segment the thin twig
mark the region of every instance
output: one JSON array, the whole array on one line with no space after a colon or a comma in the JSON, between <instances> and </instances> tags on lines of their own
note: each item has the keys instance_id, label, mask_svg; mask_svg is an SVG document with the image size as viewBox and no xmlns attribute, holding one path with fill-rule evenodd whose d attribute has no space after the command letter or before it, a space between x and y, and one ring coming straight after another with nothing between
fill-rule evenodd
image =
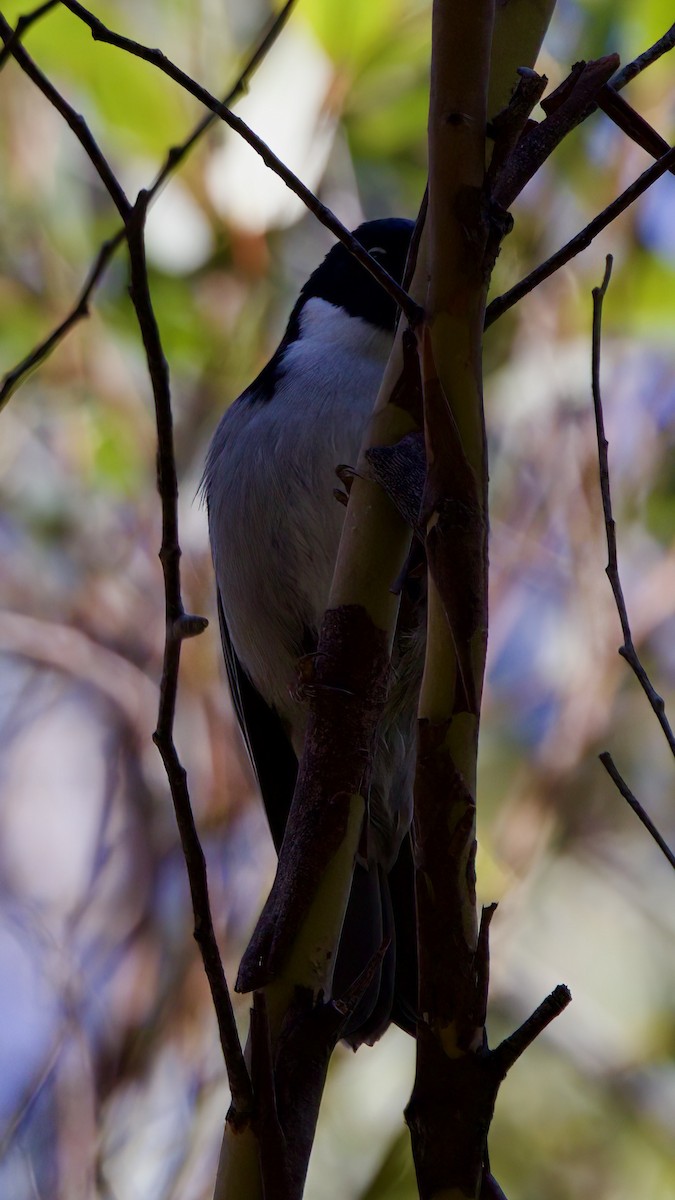
<instances>
[{"instance_id":1,"label":"thin twig","mask_svg":"<svg viewBox=\"0 0 675 1200\"><path fill-rule=\"evenodd\" d=\"M675 855L666 842L640 802L636 798L617 769L609 752L604 752L599 755L600 760L620 793L641 821L672 866L675 868Z\"/></svg>"},{"instance_id":2,"label":"thin twig","mask_svg":"<svg viewBox=\"0 0 675 1200\"><path fill-rule=\"evenodd\" d=\"M131 295L141 331L155 402L158 438L157 479L162 508L162 545L160 553L165 583L166 613L166 635L157 729L154 738L167 773L188 874L195 922L194 934L201 952L212 995L235 1111L244 1116L252 1111L253 1100L251 1083L238 1035L232 1005L212 922L205 860L193 816L185 772L174 745L173 732L181 642L205 628L206 620L184 613L180 582L177 506L178 489L173 440L173 424L168 369L150 295L146 265L144 235L148 201L148 192L141 191L132 209L118 181L98 147L85 122L38 69L21 45L14 45L13 56L75 132L124 219L131 267ZM6 43L13 32L0 14L0 35Z\"/></svg>"},{"instance_id":3,"label":"thin twig","mask_svg":"<svg viewBox=\"0 0 675 1200\"><path fill-rule=\"evenodd\" d=\"M223 98L222 105L228 108L239 98L246 88L251 78L275 42L285 26L297 0L286 0L285 4L276 16L270 22L233 86ZM151 201L163 184L183 160L195 144L218 119L216 112L209 112L194 128L190 134L180 145L171 148L161 169L148 191Z\"/></svg>"},{"instance_id":4,"label":"thin twig","mask_svg":"<svg viewBox=\"0 0 675 1200\"><path fill-rule=\"evenodd\" d=\"M15 391L31 372L43 362L73 327L89 314L89 300L115 251L124 240L124 230L122 227L112 238L103 243L90 270L82 290L74 306L60 324L36 347L5 375L0 386L0 413Z\"/></svg>"},{"instance_id":5,"label":"thin twig","mask_svg":"<svg viewBox=\"0 0 675 1200\"><path fill-rule=\"evenodd\" d=\"M157 727L153 739L162 758L169 783L190 886L194 917L194 936L199 946L212 995L234 1108L240 1117L252 1112L253 1093L238 1034L230 995L214 930L209 897L206 865L190 802L186 773L179 759L173 737L173 730L181 647L184 637L194 634L200 620L184 613L181 591L177 504L178 488L175 460L169 373L150 295L145 254L144 231L147 212L147 192L141 192L127 224L131 277L131 296L141 332L154 396L158 439L157 480L162 510L162 543L160 555L164 578L166 605L166 633Z\"/></svg>"},{"instance_id":6,"label":"thin twig","mask_svg":"<svg viewBox=\"0 0 675 1200\"><path fill-rule=\"evenodd\" d=\"M7 61L12 55L14 45L21 40L23 36L34 23L57 5L61 0L49 0L31 12L18 18L17 23L9 40L0 50L0 71Z\"/></svg>"},{"instance_id":7,"label":"thin twig","mask_svg":"<svg viewBox=\"0 0 675 1200\"><path fill-rule=\"evenodd\" d=\"M629 63L619 70L609 83L617 91L622 89L640 73L666 53L675 48L675 24L673 24L667 32L650 47Z\"/></svg>"},{"instance_id":8,"label":"thin twig","mask_svg":"<svg viewBox=\"0 0 675 1200\"><path fill-rule=\"evenodd\" d=\"M485 329L542 282L591 244L595 237L642 195L652 184L675 165L675 147L671 147L661 158L647 169L626 189L582 230L549 258L508 291L492 301L486 308Z\"/></svg>"},{"instance_id":9,"label":"thin twig","mask_svg":"<svg viewBox=\"0 0 675 1200\"><path fill-rule=\"evenodd\" d=\"M605 85L599 90L597 102L598 106L617 126L623 132L656 159L660 158L670 148L668 142L622 97L610 85ZM675 166L670 170L675 173Z\"/></svg>"},{"instance_id":10,"label":"thin twig","mask_svg":"<svg viewBox=\"0 0 675 1200\"><path fill-rule=\"evenodd\" d=\"M420 322L421 310L409 295L368 252L338 219L243 120L175 64L162 52L114 32L76 0L62 0L62 4L90 28L94 40L115 46L153 65L181 86L230 127L260 156L265 163L327 228L331 231L395 301L413 327Z\"/></svg>"},{"instance_id":11,"label":"thin twig","mask_svg":"<svg viewBox=\"0 0 675 1200\"><path fill-rule=\"evenodd\" d=\"M495 183L494 198L501 207L508 210L524 187L563 140L595 110L599 91L610 77L619 60L615 53L594 61L578 63L559 87L540 103L546 114L544 121L531 123L524 131Z\"/></svg>"},{"instance_id":12,"label":"thin twig","mask_svg":"<svg viewBox=\"0 0 675 1200\"><path fill-rule=\"evenodd\" d=\"M131 210L131 205L117 178L95 139L83 117L77 113L40 69L24 48L17 40L10 48L13 57L36 86L57 110L74 133L85 151L124 221L126 220ZM0 12L0 37L7 48L11 43L15 32Z\"/></svg>"},{"instance_id":13,"label":"thin twig","mask_svg":"<svg viewBox=\"0 0 675 1200\"><path fill-rule=\"evenodd\" d=\"M16 390L29 374L44 361L73 327L89 314L88 303L114 253L125 240L125 227L120 227L115 234L101 246L76 303L63 320L46 338L6 374L0 386L0 412ZM253 74L287 22L296 0L288 1L268 26L235 82L223 100L226 105L234 103L244 90ZM153 200L163 185L206 131L218 119L214 113L210 113L200 121L181 144L170 149L160 170L148 191L149 202ZM0 54L9 50L9 43Z\"/></svg>"},{"instance_id":14,"label":"thin twig","mask_svg":"<svg viewBox=\"0 0 675 1200\"><path fill-rule=\"evenodd\" d=\"M601 88L596 102L588 105L581 118L586 120L599 106L617 123L624 132L660 161L670 147L637 113L629 120L627 110L634 111L624 102L620 102L617 93L642 71L675 47L675 24L657 42L622 68ZM496 298L487 306L485 328L588 245L600 231L624 209L620 208L611 213L607 221L603 221L608 208L578 235L506 293ZM665 169L675 170L674 161ZM596 222L602 222L594 229Z\"/></svg>"},{"instance_id":15,"label":"thin twig","mask_svg":"<svg viewBox=\"0 0 675 1200\"><path fill-rule=\"evenodd\" d=\"M563 984L559 984L542 1002L532 1014L515 1032L505 1039L491 1052L491 1056L505 1075L523 1053L551 1022L561 1014L571 1001L572 997L569 988Z\"/></svg>"},{"instance_id":16,"label":"thin twig","mask_svg":"<svg viewBox=\"0 0 675 1200\"><path fill-rule=\"evenodd\" d=\"M660 724L672 753L675 755L675 736L666 715L663 698L656 692L634 646L628 614L619 574L615 523L612 510L608 455L608 444L605 434L600 382L602 307L611 276L612 257L608 254L603 284L593 289L592 390L598 449L600 485L608 553L606 573L611 586L621 625L624 642L619 652L628 663L639 681Z\"/></svg>"}]
</instances>

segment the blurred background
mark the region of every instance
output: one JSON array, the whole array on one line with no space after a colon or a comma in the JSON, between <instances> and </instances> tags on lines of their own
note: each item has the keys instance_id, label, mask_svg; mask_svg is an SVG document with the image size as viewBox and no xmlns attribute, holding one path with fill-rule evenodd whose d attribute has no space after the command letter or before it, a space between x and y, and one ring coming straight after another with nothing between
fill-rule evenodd
<instances>
[{"instance_id":1,"label":"blurred background","mask_svg":"<svg viewBox=\"0 0 675 1200\"><path fill-rule=\"evenodd\" d=\"M510 1200L665 1200L675 1194L675 879L665 859L613 788L596 756L607 748L667 839L675 844L672 758L644 696L617 652L621 632L604 571L606 561L590 391L591 294L611 250L616 268L606 303L602 374L620 563L636 644L657 685L675 712L675 181L667 176L597 242L496 324L486 338L492 505L490 656L482 732L479 877L480 899L500 901L493 927L490 1040L506 1035L559 981L570 985L575 1002L516 1066L501 1092L490 1140L493 1170ZM166 781L153 745L164 629L152 397L127 286L126 257L118 251L83 321L15 394L0 418L0 1056L0 1194L10 1200L202 1200L210 1196L228 1096L209 996L192 936L190 904ZM245 147L214 126L152 208L147 237L153 295L172 374L186 606L211 618L206 635L184 644L176 733L207 857L218 932L230 980L273 874L274 855L223 683L205 515L197 494L206 446L223 408L252 378L276 345L298 289L331 240ZM237 109L347 224L388 214L415 216L424 185L430 11L424 0L303 0ZM0 76L0 376L11 369L71 308L101 242L117 230L116 213L73 135L12 61ZM84 26L58 6L27 35L26 47L85 117L130 194L152 181L169 147L181 141L203 115L195 101L148 65L92 40ZM334 1056L307 1187L308 1200L413 1200L416 1191L402 1111L413 1083L414 1044L392 1029L377 1047ZM519 201L495 274L493 295L503 291L580 228L649 164L646 156L598 113L563 144ZM161 49L215 93L226 92L271 13L265 0L109 0L92 8L116 29ZM624 63L651 44L673 20L666 0L561 0L539 65L555 86L575 60L618 50ZM635 81L625 96L672 141L675 58L671 54ZM239 996L236 1009L245 1030L249 999ZM24 0L1 11L14 24Z\"/></svg>"}]
</instances>

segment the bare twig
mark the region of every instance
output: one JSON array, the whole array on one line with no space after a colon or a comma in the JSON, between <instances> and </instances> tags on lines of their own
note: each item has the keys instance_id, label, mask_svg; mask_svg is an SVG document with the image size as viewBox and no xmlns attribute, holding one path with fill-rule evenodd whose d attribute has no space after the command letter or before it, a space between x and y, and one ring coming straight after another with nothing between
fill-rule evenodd
<instances>
[{"instance_id":1,"label":"bare twig","mask_svg":"<svg viewBox=\"0 0 675 1200\"><path fill-rule=\"evenodd\" d=\"M84 121L39 70L20 45L13 46L13 55L36 85L63 116L87 152L123 218L129 249L131 273L131 296L141 330L154 397L158 438L157 479L162 509L162 543L160 554L165 581L166 637L157 728L153 738L163 760L171 792L190 885L195 925L194 934L200 949L213 1000L232 1096L233 1122L248 1120L253 1108L253 1091L238 1035L232 1005L212 921L205 859L193 817L185 771L175 748L173 733L181 644L185 638L194 636L206 627L205 619L184 612L181 592L177 508L178 487L173 440L173 428L168 365L165 359L149 290L144 235L150 193L141 190L133 209ZM12 31L0 15L0 35L7 44Z\"/></svg>"},{"instance_id":2,"label":"bare twig","mask_svg":"<svg viewBox=\"0 0 675 1200\"><path fill-rule=\"evenodd\" d=\"M549 258L508 291L495 299L487 306L485 322L487 328L537 286L591 244L595 237L642 195L652 184L675 165L675 147L671 147L661 158L646 170L626 189L583 229Z\"/></svg>"},{"instance_id":3,"label":"bare twig","mask_svg":"<svg viewBox=\"0 0 675 1200\"><path fill-rule=\"evenodd\" d=\"M618 55L612 54L598 60L577 63L567 78L554 92L540 103L547 117L539 123L533 122L526 128L496 181L493 198L504 208L508 209L527 183L565 137L595 110L599 91L610 77L619 61Z\"/></svg>"},{"instance_id":4,"label":"bare twig","mask_svg":"<svg viewBox=\"0 0 675 1200\"><path fill-rule=\"evenodd\" d=\"M672 866L675 868L675 855L666 842L640 802L636 798L617 769L609 752L604 752L599 755L600 760L620 793L641 821Z\"/></svg>"},{"instance_id":5,"label":"bare twig","mask_svg":"<svg viewBox=\"0 0 675 1200\"><path fill-rule=\"evenodd\" d=\"M494 181L498 179L523 133L535 105L539 102L548 83L547 77L527 68L520 68L518 85L507 106L498 113L489 123L489 134L493 141L494 145L486 177L486 186L492 190Z\"/></svg>"},{"instance_id":6,"label":"bare twig","mask_svg":"<svg viewBox=\"0 0 675 1200\"><path fill-rule=\"evenodd\" d=\"M569 1004L572 998L569 988L561 983L547 996L527 1020L512 1034L503 1041L491 1052L491 1056L505 1075L527 1048L555 1018L559 1016Z\"/></svg>"},{"instance_id":7,"label":"bare twig","mask_svg":"<svg viewBox=\"0 0 675 1200\"><path fill-rule=\"evenodd\" d=\"M156 67L181 86L230 127L260 156L265 163L327 228L331 231L395 301L413 326L417 324L421 316L419 307L408 294L368 252L338 219L243 120L175 64L162 52L114 32L76 0L62 0L62 4L83 21L90 29L94 39L124 50Z\"/></svg>"},{"instance_id":8,"label":"bare twig","mask_svg":"<svg viewBox=\"0 0 675 1200\"><path fill-rule=\"evenodd\" d=\"M98 145L82 116L76 112L41 70L19 42L15 40L11 47L13 57L36 86L60 114L79 140L124 221L126 220L131 210L131 205L111 167ZM11 42L15 32L0 12L0 37L7 48Z\"/></svg>"},{"instance_id":9,"label":"bare twig","mask_svg":"<svg viewBox=\"0 0 675 1200\"><path fill-rule=\"evenodd\" d=\"M144 229L147 210L147 192L141 192L133 209L84 121L39 70L21 46L14 45L13 54L21 66L73 129L125 220L131 264L131 293L144 343L155 400L158 436L158 486L162 503L163 535L160 556L164 572L166 601L166 638L157 730L154 737L167 772L190 883L195 921L195 937L199 944L212 993L235 1109L243 1116L252 1110L252 1090L239 1041L231 1001L214 932L209 900L205 861L194 822L185 775L172 739L181 642L185 637L192 636L207 624L204 620L184 613L182 602L179 567L180 551L177 526L177 487L168 368L163 352L149 292L144 244ZM0 37L7 42L12 31L0 14Z\"/></svg>"},{"instance_id":10,"label":"bare twig","mask_svg":"<svg viewBox=\"0 0 675 1200\"><path fill-rule=\"evenodd\" d=\"M578 117L577 123L588 118L599 106L627 134L662 163L670 148L655 130L617 95L630 81L664 54L675 47L675 24L656 43L613 75L611 79L601 87L596 100L588 105ZM675 171L675 159L650 179L637 194L628 199L626 205L621 205L630 188L573 239L506 293L491 302L486 309L486 328L506 311L588 245L599 232L666 170ZM561 87L570 86L574 72ZM632 187L636 187L645 177L641 176Z\"/></svg>"},{"instance_id":11,"label":"bare twig","mask_svg":"<svg viewBox=\"0 0 675 1200\"><path fill-rule=\"evenodd\" d=\"M285 26L297 0L287 0L281 10L270 22L233 86L221 101L224 106L229 107L238 99L245 90L251 78L275 42ZM190 134L180 145L171 148L162 167L147 193L152 200L166 180L185 158L194 145L218 119L216 112L209 112L195 127Z\"/></svg>"},{"instance_id":12,"label":"bare twig","mask_svg":"<svg viewBox=\"0 0 675 1200\"><path fill-rule=\"evenodd\" d=\"M629 104L618 94L612 86L606 85L598 92L597 106L628 136L656 159L660 157L669 150L669 143ZM671 172L675 172L675 167L671 167Z\"/></svg>"},{"instance_id":13,"label":"bare twig","mask_svg":"<svg viewBox=\"0 0 675 1200\"><path fill-rule=\"evenodd\" d=\"M200 949L214 1004L235 1112L245 1120L253 1109L253 1093L238 1034L231 1001L212 921L205 859L195 824L188 790L186 773L179 759L173 739L173 730L181 646L185 636L192 636L202 620L185 614L181 594L177 507L178 486L175 461L169 373L153 308L148 282L144 238L148 193L141 191L127 225L131 275L131 298L138 318L154 395L158 438L157 479L162 509L162 543L160 555L164 577L166 605L166 636L157 728L153 737L163 761L169 783L190 886L195 924L194 935Z\"/></svg>"},{"instance_id":14,"label":"bare twig","mask_svg":"<svg viewBox=\"0 0 675 1200\"><path fill-rule=\"evenodd\" d=\"M12 55L14 45L19 42L30 26L56 6L61 0L46 0L48 1L31 12L19 18L10 38L0 51L0 70L4 67L5 63Z\"/></svg>"},{"instance_id":15,"label":"bare twig","mask_svg":"<svg viewBox=\"0 0 675 1200\"><path fill-rule=\"evenodd\" d=\"M621 625L624 642L619 652L628 663L639 681L660 724L672 753L675 754L675 736L666 715L663 698L656 692L640 660L634 645L625 600L619 575L615 524L612 509L608 457L608 443L605 435L600 380L602 306L611 276L612 257L608 255L602 285L593 289L592 390L598 449L600 483L608 553L608 561L606 571L612 590Z\"/></svg>"},{"instance_id":16,"label":"bare twig","mask_svg":"<svg viewBox=\"0 0 675 1200\"><path fill-rule=\"evenodd\" d=\"M640 73L666 53L675 48L675 24L673 24L665 34L650 47L629 63L619 70L610 82L612 87L617 91L622 89Z\"/></svg>"},{"instance_id":17,"label":"bare twig","mask_svg":"<svg viewBox=\"0 0 675 1200\"><path fill-rule=\"evenodd\" d=\"M90 270L82 290L74 306L58 326L5 376L0 387L0 412L16 390L29 374L45 360L73 327L89 314L89 301L114 253L125 240L125 227L120 227L116 233L102 245ZM289 0L269 25L223 102L227 105L233 104L246 87L251 77L285 25L296 0ZM184 159L195 144L217 119L215 113L211 113L201 119L182 143L170 149L160 170L148 191L149 203L153 200L164 184ZM0 54L9 50L12 38Z\"/></svg>"},{"instance_id":18,"label":"bare twig","mask_svg":"<svg viewBox=\"0 0 675 1200\"><path fill-rule=\"evenodd\" d=\"M185 770L179 760L173 740L173 731L181 642L206 628L206 620L184 613L180 582L180 551L177 520L177 482L168 366L163 351L148 284L144 237L149 193L141 191L133 209L85 122L35 64L20 44L15 43L11 50L17 62L64 119L79 139L124 220L131 267L131 295L141 331L155 402L158 438L157 476L162 508L163 535L160 556L164 573L166 608L166 638L157 729L154 737L168 777L191 890L197 940L211 990L236 1115L245 1121L252 1110L253 1099L251 1083L239 1040L233 1009L212 922L205 860L192 813ZM14 32L0 13L0 37L7 46Z\"/></svg>"},{"instance_id":19,"label":"bare twig","mask_svg":"<svg viewBox=\"0 0 675 1200\"><path fill-rule=\"evenodd\" d=\"M124 231L122 227L113 237L102 244L75 305L59 325L40 343L11 370L6 374L0 386L0 413L20 385L51 353L72 328L89 314L89 300L115 251L124 240Z\"/></svg>"}]
</instances>

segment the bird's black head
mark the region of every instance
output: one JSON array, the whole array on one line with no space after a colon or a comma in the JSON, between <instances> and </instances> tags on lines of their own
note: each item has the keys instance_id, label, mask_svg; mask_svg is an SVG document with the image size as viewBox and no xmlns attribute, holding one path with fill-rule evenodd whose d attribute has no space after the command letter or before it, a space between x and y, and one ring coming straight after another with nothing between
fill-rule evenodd
<instances>
[{"instance_id":1,"label":"bird's black head","mask_svg":"<svg viewBox=\"0 0 675 1200\"><path fill-rule=\"evenodd\" d=\"M300 316L305 303L312 298L318 298L344 310L349 316L362 318L377 328L393 333L396 319L396 303L373 277L341 243L336 243L305 284L291 313L284 336L276 352L247 391L247 402L266 402L273 399L288 348L300 337ZM401 283L415 222L405 219L389 218L365 222L354 231L354 236L382 265L397 282Z\"/></svg>"},{"instance_id":2,"label":"bird's black head","mask_svg":"<svg viewBox=\"0 0 675 1200\"><path fill-rule=\"evenodd\" d=\"M367 270L341 243L336 243L302 289L296 309L300 308L309 298L316 297L342 308L352 317L359 317L384 330L394 331L396 316L396 303ZM402 280L408 251L415 222L400 218L388 218L365 222L354 231L354 236L399 284Z\"/></svg>"}]
</instances>

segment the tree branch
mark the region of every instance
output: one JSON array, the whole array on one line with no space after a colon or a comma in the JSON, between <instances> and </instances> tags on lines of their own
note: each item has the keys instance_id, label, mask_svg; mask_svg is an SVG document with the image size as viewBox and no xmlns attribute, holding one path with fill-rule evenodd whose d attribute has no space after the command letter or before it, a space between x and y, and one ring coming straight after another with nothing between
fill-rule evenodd
<instances>
[{"instance_id":1,"label":"tree branch","mask_svg":"<svg viewBox=\"0 0 675 1200\"><path fill-rule=\"evenodd\" d=\"M76 0L61 0L62 4L89 27L93 38L121 49L151 64L181 86L243 138L265 163L305 205L344 245L395 301L412 325L419 323L421 312L408 294L360 244L340 221L286 165L247 124L160 51L114 32Z\"/></svg>"},{"instance_id":2,"label":"tree branch","mask_svg":"<svg viewBox=\"0 0 675 1200\"><path fill-rule=\"evenodd\" d=\"M537 286L591 244L595 237L642 195L658 179L675 165L675 147L672 147L655 163L644 171L641 175L582 230L549 258L508 291L495 299L487 306L485 324L487 328Z\"/></svg>"},{"instance_id":3,"label":"tree branch","mask_svg":"<svg viewBox=\"0 0 675 1200\"><path fill-rule=\"evenodd\" d=\"M618 71L611 81L611 86L617 91L621 90L639 74L666 53L675 48L675 24L673 24L665 34L650 47L633 60Z\"/></svg>"},{"instance_id":4,"label":"tree branch","mask_svg":"<svg viewBox=\"0 0 675 1200\"><path fill-rule=\"evenodd\" d=\"M618 65L618 55L612 54L601 59L577 64L564 82L540 104L547 115L543 121L530 123L515 147L497 181L494 190L494 200L505 209L509 209L524 187L567 135L587 118L597 108L597 95Z\"/></svg>"},{"instance_id":5,"label":"tree branch","mask_svg":"<svg viewBox=\"0 0 675 1200\"><path fill-rule=\"evenodd\" d=\"M610 583L621 625L624 641L619 651L634 672L660 724L671 751L675 756L675 736L666 715L663 698L657 693L638 655L633 641L627 609L619 574L615 523L612 508L608 456L608 443L605 435L600 380L602 306L611 276L612 257L607 255L605 274L602 285L593 289L592 386L592 390L598 449L600 484L608 554L606 573Z\"/></svg>"},{"instance_id":6,"label":"tree branch","mask_svg":"<svg viewBox=\"0 0 675 1200\"><path fill-rule=\"evenodd\" d=\"M609 85L604 85L598 93L597 105L617 126L624 133L649 153L656 160L669 150L669 143L629 104ZM671 167L671 172L675 172L675 167Z\"/></svg>"},{"instance_id":7,"label":"tree branch","mask_svg":"<svg viewBox=\"0 0 675 1200\"><path fill-rule=\"evenodd\" d=\"M162 758L170 786L181 843L188 873L195 922L194 935L200 949L211 991L236 1114L244 1120L251 1114L254 1094L238 1036L233 1010L212 921L205 859L195 824L185 774L172 738L182 639L207 626L205 620L184 614L181 592L177 510L178 488L175 461L169 373L154 312L148 283L144 241L144 230L147 211L147 192L140 192L127 226L131 275L131 296L141 332L154 396L158 439L157 483L161 501L163 530L160 556L164 577L166 605L166 635L157 727L153 738Z\"/></svg>"},{"instance_id":8,"label":"tree branch","mask_svg":"<svg viewBox=\"0 0 675 1200\"><path fill-rule=\"evenodd\" d=\"M577 124L586 119L600 106L622 130L661 162L671 147L632 108L615 95L641 72L663 55L675 47L675 24L656 43L616 73L600 89L595 100L577 112L576 118L564 132L568 132ZM610 206L574 238L506 293L494 299L487 307L485 327L489 327L501 315L582 250L642 192L630 197L622 208ZM675 171L674 159L645 183L644 191L666 170ZM555 92L564 94L574 76L574 72ZM628 188L614 203L617 207L632 189ZM542 107L550 106L552 98L548 97ZM631 187L635 187L645 176L641 176ZM500 203L504 203L504 197L500 197ZM580 63L575 70L579 73Z\"/></svg>"},{"instance_id":9,"label":"tree branch","mask_svg":"<svg viewBox=\"0 0 675 1200\"><path fill-rule=\"evenodd\" d=\"M90 158L125 222L131 269L131 294L143 340L155 401L158 438L157 477L162 506L163 535L160 556L164 573L166 606L166 638L157 729L154 738L163 761L170 786L190 884L195 922L195 933L211 989L235 1110L245 1120L252 1109L252 1088L239 1041L233 1010L212 922L204 857L194 822L185 773L173 744L173 727L181 644L184 638L193 636L206 628L206 620L184 613L181 595L177 517L177 487L168 365L164 356L149 290L145 257L144 232L149 194L141 192L133 209L86 124L36 66L21 45L15 43L12 52L20 66L68 123ZM7 45L13 32L0 14L0 36Z\"/></svg>"},{"instance_id":10,"label":"tree branch","mask_svg":"<svg viewBox=\"0 0 675 1200\"><path fill-rule=\"evenodd\" d=\"M634 795L617 769L609 752L603 752L598 757L620 793L641 821L672 866L675 868L675 855L642 805Z\"/></svg>"},{"instance_id":11,"label":"tree branch","mask_svg":"<svg viewBox=\"0 0 675 1200\"><path fill-rule=\"evenodd\" d=\"M552 1021L561 1014L571 1001L572 997L569 988L561 983L547 996L532 1014L515 1032L505 1039L491 1052L491 1056L504 1076L524 1052Z\"/></svg>"},{"instance_id":12,"label":"tree branch","mask_svg":"<svg viewBox=\"0 0 675 1200\"><path fill-rule=\"evenodd\" d=\"M76 112L41 70L19 42L15 40L11 48L11 53L19 65L46 98L60 114L77 137L118 210L123 221L126 221L131 211L131 205L118 180L82 116ZM12 41L15 32L0 12L0 36L7 49Z\"/></svg>"},{"instance_id":13,"label":"tree branch","mask_svg":"<svg viewBox=\"0 0 675 1200\"><path fill-rule=\"evenodd\" d=\"M49 0L31 12L18 18L17 23L9 39L0 50L0 69L1 71L8 59L12 56L14 47L34 23L57 5L61 0Z\"/></svg>"},{"instance_id":14,"label":"tree branch","mask_svg":"<svg viewBox=\"0 0 675 1200\"><path fill-rule=\"evenodd\" d=\"M91 268L81 292L74 306L60 324L40 343L12 369L5 375L0 386L0 413L20 385L51 353L73 327L89 314L89 300L115 251L124 240L124 229L122 228L110 239L103 243Z\"/></svg>"},{"instance_id":15,"label":"tree branch","mask_svg":"<svg viewBox=\"0 0 675 1200\"><path fill-rule=\"evenodd\" d=\"M89 314L88 302L104 273L110 259L125 239L125 230L123 226L102 245L88 275L82 290L74 306L58 326L5 376L0 387L0 412L29 373L41 364L75 325ZM286 0L286 4L268 26L231 89L223 100L223 104L230 105L240 96L255 71L287 22L296 0ZM195 144L217 119L215 113L210 113L199 122L184 141L168 151L164 163L148 191L148 205L152 202L166 181L178 167ZM12 42L10 37L10 41L0 53L4 54Z\"/></svg>"}]
</instances>

